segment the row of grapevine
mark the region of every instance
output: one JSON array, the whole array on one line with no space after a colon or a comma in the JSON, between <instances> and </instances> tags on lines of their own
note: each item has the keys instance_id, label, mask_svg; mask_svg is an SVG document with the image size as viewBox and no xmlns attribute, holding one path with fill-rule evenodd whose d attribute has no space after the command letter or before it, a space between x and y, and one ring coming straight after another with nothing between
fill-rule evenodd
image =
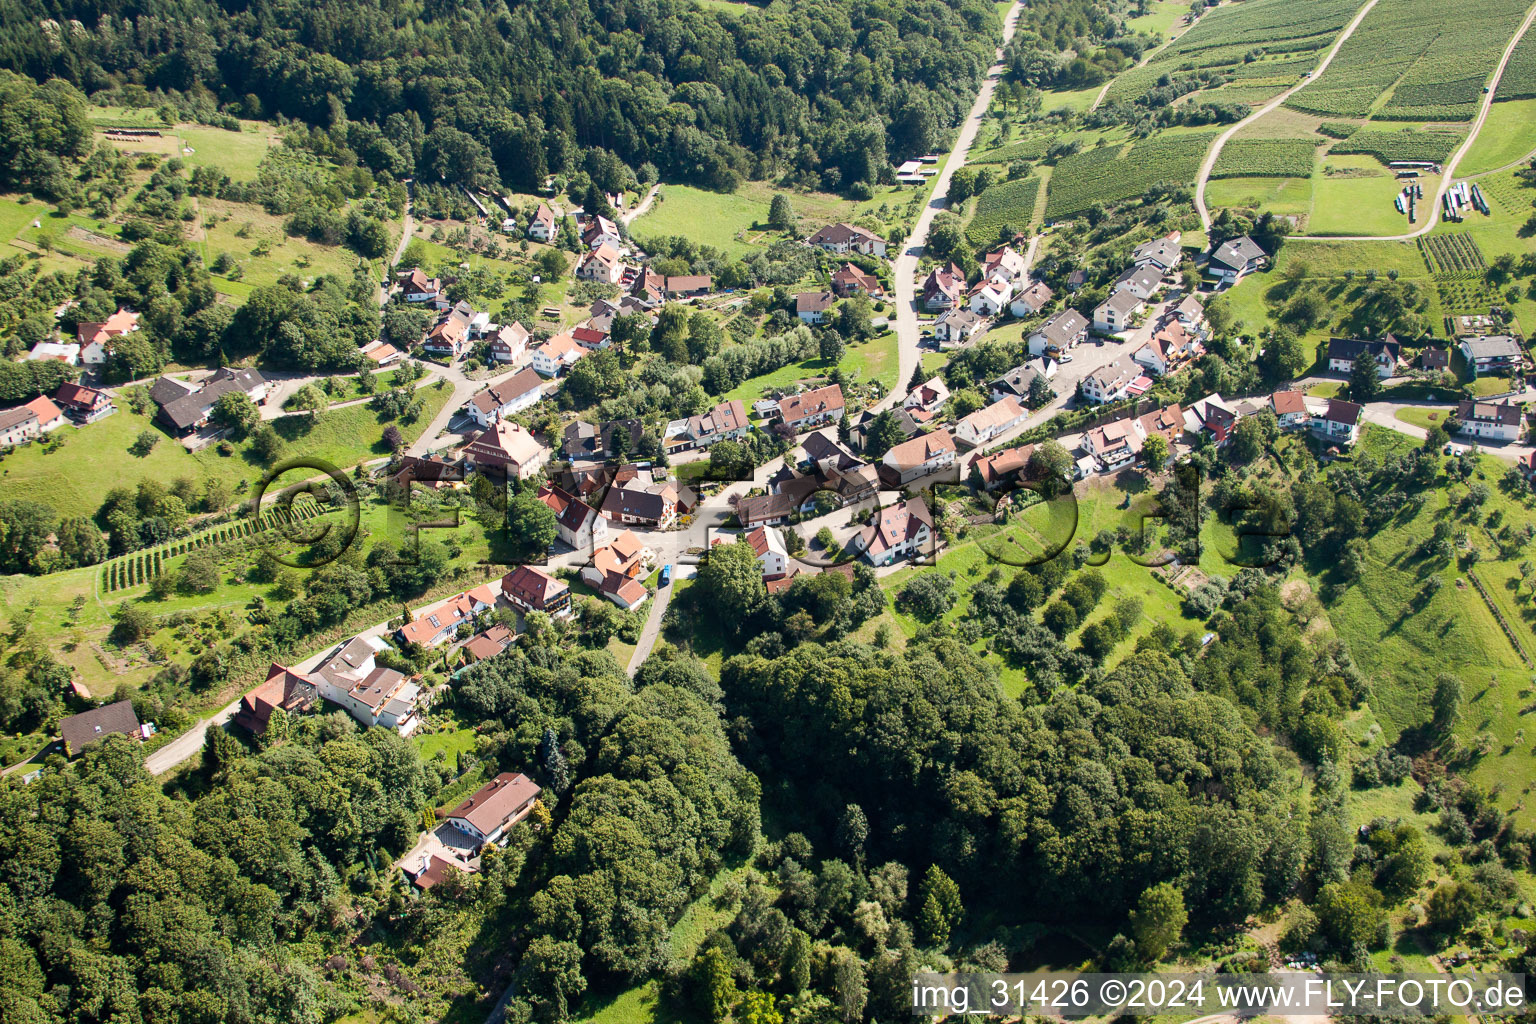
<instances>
[{"instance_id":1,"label":"row of grapevine","mask_svg":"<svg viewBox=\"0 0 1536 1024\"><path fill-rule=\"evenodd\" d=\"M1459 232L1440 235L1421 236L1417 242L1430 270L1437 274L1453 274L1462 273L1480 276L1487 265L1479 247L1470 233Z\"/></svg>"},{"instance_id":2,"label":"row of grapevine","mask_svg":"<svg viewBox=\"0 0 1536 1024\"><path fill-rule=\"evenodd\" d=\"M163 564L171 559L199 549L215 549L255 536L275 527L291 525L309 520L325 513L326 509L315 501L302 501L291 507L273 506L256 517L218 525L148 552L135 552L108 563L103 569L102 588L106 594L142 585L161 574Z\"/></svg>"}]
</instances>

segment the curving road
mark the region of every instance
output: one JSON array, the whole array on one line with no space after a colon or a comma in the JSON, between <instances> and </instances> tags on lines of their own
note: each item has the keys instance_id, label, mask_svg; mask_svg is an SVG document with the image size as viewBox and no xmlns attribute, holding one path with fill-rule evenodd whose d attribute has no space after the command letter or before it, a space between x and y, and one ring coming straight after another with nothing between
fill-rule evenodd
<instances>
[{"instance_id":1,"label":"curving road","mask_svg":"<svg viewBox=\"0 0 1536 1024\"><path fill-rule=\"evenodd\" d=\"M995 51L996 63L990 68L972 106L961 126L942 171L934 177L931 194L894 264L895 299L899 362L897 385L874 409L880 411L890 407L905 397L907 384L920 360L915 288L920 259L935 215L947 207L947 194L953 171L962 165L989 107L1002 71L1003 51L1015 32L1018 20L1025 5L1023 0L1016 0L1005 15L1001 43Z\"/></svg>"},{"instance_id":2,"label":"curving road","mask_svg":"<svg viewBox=\"0 0 1536 1024\"><path fill-rule=\"evenodd\" d=\"M1446 165L1432 203L1429 215L1424 225L1412 231L1395 235L1327 236L1300 235L1295 238L1335 241L1411 240L1433 229L1438 224L1443 208L1442 198L1454 180L1456 167L1475 142L1485 123L1503 74L1516 46L1536 18L1536 5L1533 5L1507 45L1484 91L1479 111L1466 138L1454 153ZM1200 194L1202 218L1205 217L1203 202L1203 180Z\"/></svg>"},{"instance_id":3,"label":"curving road","mask_svg":"<svg viewBox=\"0 0 1536 1024\"><path fill-rule=\"evenodd\" d=\"M621 219L625 226L629 226L633 221L647 212L659 194L661 186L657 183L651 186L644 200L627 213L623 215Z\"/></svg>"},{"instance_id":4,"label":"curving road","mask_svg":"<svg viewBox=\"0 0 1536 1024\"><path fill-rule=\"evenodd\" d=\"M1345 27L1323 59L1307 78L1272 99L1260 108L1222 132L1215 140L1200 168L1196 181L1195 204L1201 220L1203 230L1210 231L1211 218L1204 199L1205 189L1217 158L1226 143L1241 129L1276 109L1294 94L1319 78L1343 45L1374 6L1378 0L1368 0Z\"/></svg>"}]
</instances>

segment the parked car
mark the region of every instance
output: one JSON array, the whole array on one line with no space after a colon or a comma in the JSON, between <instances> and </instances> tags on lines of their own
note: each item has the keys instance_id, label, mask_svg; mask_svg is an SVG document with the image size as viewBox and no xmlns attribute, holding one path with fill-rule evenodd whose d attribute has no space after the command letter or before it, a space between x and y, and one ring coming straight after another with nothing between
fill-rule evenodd
<instances>
[{"instance_id":1,"label":"parked car","mask_svg":"<svg viewBox=\"0 0 1536 1024\"><path fill-rule=\"evenodd\" d=\"M659 585L663 587L669 585L672 566L667 564L662 567L659 579Z\"/></svg>"}]
</instances>

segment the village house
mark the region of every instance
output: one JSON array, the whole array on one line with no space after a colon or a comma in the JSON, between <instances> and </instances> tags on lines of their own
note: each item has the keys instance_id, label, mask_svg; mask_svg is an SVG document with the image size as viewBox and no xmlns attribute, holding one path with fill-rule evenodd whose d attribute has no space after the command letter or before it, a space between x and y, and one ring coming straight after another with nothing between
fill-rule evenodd
<instances>
[{"instance_id":1,"label":"village house","mask_svg":"<svg viewBox=\"0 0 1536 1024\"><path fill-rule=\"evenodd\" d=\"M1180 232L1174 231L1167 235L1143 243L1134 249L1131 256L1131 264L1138 267L1147 266L1154 267L1162 276L1177 268L1182 259L1182 250L1178 243L1181 236Z\"/></svg>"},{"instance_id":2,"label":"village house","mask_svg":"<svg viewBox=\"0 0 1536 1024\"><path fill-rule=\"evenodd\" d=\"M612 285L617 285L623 275L624 267L619 250L605 242L585 254L579 262L575 273L578 279Z\"/></svg>"},{"instance_id":3,"label":"village house","mask_svg":"<svg viewBox=\"0 0 1536 1024\"><path fill-rule=\"evenodd\" d=\"M524 612L541 612L557 618L569 617L573 612L570 588L566 584L533 566L521 565L504 575L500 582L502 594L515 607Z\"/></svg>"},{"instance_id":4,"label":"village house","mask_svg":"<svg viewBox=\"0 0 1536 1024\"><path fill-rule=\"evenodd\" d=\"M446 822L480 844L505 845L512 828L530 814L541 792L541 788L522 773L503 772L482 786L447 814Z\"/></svg>"},{"instance_id":5,"label":"village house","mask_svg":"<svg viewBox=\"0 0 1536 1024\"><path fill-rule=\"evenodd\" d=\"M1024 258L1012 246L1005 246L983 255L981 272L983 280L992 280L1010 284L1017 283L1027 270Z\"/></svg>"},{"instance_id":6,"label":"village house","mask_svg":"<svg viewBox=\"0 0 1536 1024\"><path fill-rule=\"evenodd\" d=\"M1008 307L1009 300L1012 294L1012 285L1005 281L991 281L983 279L971 290L969 307L971 311L985 317L996 316Z\"/></svg>"},{"instance_id":7,"label":"village house","mask_svg":"<svg viewBox=\"0 0 1536 1024\"><path fill-rule=\"evenodd\" d=\"M477 470L519 479L527 479L538 474L548 462L552 451L542 445L527 431L521 427L503 420L497 420L464 449L464 456Z\"/></svg>"},{"instance_id":8,"label":"village house","mask_svg":"<svg viewBox=\"0 0 1536 1024\"><path fill-rule=\"evenodd\" d=\"M1141 374L1141 368L1126 355L1119 355L1110 363L1088 374L1081 382L1083 396L1090 401L1099 404L1116 402L1128 395L1132 384Z\"/></svg>"},{"instance_id":9,"label":"village house","mask_svg":"<svg viewBox=\"0 0 1536 1024\"><path fill-rule=\"evenodd\" d=\"M1051 289L1041 280L1032 283L1013 298L1009 306L1010 312L1015 318L1023 318L1039 314L1053 299L1054 295Z\"/></svg>"},{"instance_id":10,"label":"village house","mask_svg":"<svg viewBox=\"0 0 1536 1024\"><path fill-rule=\"evenodd\" d=\"M373 364L373 369L381 369L403 360L406 354L393 345L385 341L376 339L361 347L359 352L362 357Z\"/></svg>"},{"instance_id":11,"label":"village house","mask_svg":"<svg viewBox=\"0 0 1536 1024\"><path fill-rule=\"evenodd\" d=\"M1097 332L1105 334L1113 334L1133 327L1132 320L1145 309L1145 301L1129 289L1121 289L1113 292L1093 310L1093 329Z\"/></svg>"},{"instance_id":12,"label":"village house","mask_svg":"<svg viewBox=\"0 0 1536 1024\"><path fill-rule=\"evenodd\" d=\"M399 276L400 286L403 298L408 304L419 304L433 302L441 298L443 288L442 281L437 278L430 278L417 267L407 271L402 271Z\"/></svg>"},{"instance_id":13,"label":"village house","mask_svg":"<svg viewBox=\"0 0 1536 1024\"><path fill-rule=\"evenodd\" d=\"M1167 309L1164 315L1165 319L1169 321L1176 320L1188 328L1199 330L1205 321L1205 314L1203 306L1195 294L1191 293L1184 296L1178 303Z\"/></svg>"},{"instance_id":14,"label":"village house","mask_svg":"<svg viewBox=\"0 0 1536 1024\"><path fill-rule=\"evenodd\" d=\"M1162 272L1152 264L1133 266L1122 273L1111 286L1111 291L1129 291L1139 299L1150 301L1163 284Z\"/></svg>"},{"instance_id":15,"label":"village house","mask_svg":"<svg viewBox=\"0 0 1536 1024\"><path fill-rule=\"evenodd\" d=\"M1333 372L1348 374L1352 372L1356 360L1363 356L1375 362L1377 377L1384 379L1394 375L1401 361L1401 344L1389 334L1382 340L1330 338L1326 356L1328 369Z\"/></svg>"},{"instance_id":16,"label":"village house","mask_svg":"<svg viewBox=\"0 0 1536 1024\"><path fill-rule=\"evenodd\" d=\"M821 228L808 239L808 244L833 254L846 254L851 252L882 257L886 255L886 242L867 229L844 223L837 223Z\"/></svg>"},{"instance_id":17,"label":"village house","mask_svg":"<svg viewBox=\"0 0 1536 1024\"><path fill-rule=\"evenodd\" d=\"M1175 370L1203 352L1203 347L1197 337L1189 331L1183 323L1176 319L1168 319L1153 334L1148 341L1131 353L1131 358L1156 376L1162 376Z\"/></svg>"},{"instance_id":18,"label":"village house","mask_svg":"<svg viewBox=\"0 0 1536 1024\"><path fill-rule=\"evenodd\" d=\"M572 422L564 431L560 456L568 461L600 461L630 455L637 451L643 438L644 424L640 419L606 421L599 425L579 420Z\"/></svg>"},{"instance_id":19,"label":"village house","mask_svg":"<svg viewBox=\"0 0 1536 1024\"><path fill-rule=\"evenodd\" d=\"M795 295L796 316L803 322L812 325L822 323L835 302L835 296L831 290L816 292L800 292Z\"/></svg>"},{"instance_id":20,"label":"village house","mask_svg":"<svg viewBox=\"0 0 1536 1024\"><path fill-rule=\"evenodd\" d=\"M192 385L167 377L161 377L151 389L150 398L160 406L155 419L175 435L185 435L206 425L216 402L226 394L243 393L258 405L264 401L270 388L269 382L255 369L236 369L222 367L199 384Z\"/></svg>"},{"instance_id":21,"label":"village house","mask_svg":"<svg viewBox=\"0 0 1536 1024\"><path fill-rule=\"evenodd\" d=\"M432 454L424 457L404 455L400 456L392 477L397 483L408 487L414 483L435 491L446 488L457 489L467 478L468 466L462 458L456 457L451 459L440 454Z\"/></svg>"},{"instance_id":22,"label":"village house","mask_svg":"<svg viewBox=\"0 0 1536 1024\"><path fill-rule=\"evenodd\" d=\"M1474 437L1506 442L1518 441L1523 427L1524 411L1522 407L1509 402L1495 402L1463 400L1458 403L1456 415L1460 433Z\"/></svg>"},{"instance_id":23,"label":"village house","mask_svg":"<svg viewBox=\"0 0 1536 1024\"><path fill-rule=\"evenodd\" d=\"M1449 368L1449 350L1431 345L1426 347L1419 353L1418 364L1421 369L1428 371L1440 371Z\"/></svg>"},{"instance_id":24,"label":"village house","mask_svg":"<svg viewBox=\"0 0 1536 1024\"><path fill-rule=\"evenodd\" d=\"M1088 320L1074 309L1067 308L1056 313L1028 335L1027 342L1029 355L1037 356L1070 350L1086 340L1090 325Z\"/></svg>"},{"instance_id":25,"label":"village house","mask_svg":"<svg viewBox=\"0 0 1536 1024\"><path fill-rule=\"evenodd\" d=\"M1281 429L1288 430L1306 426L1310 417L1302 392L1293 390L1275 391L1269 398L1269 405Z\"/></svg>"},{"instance_id":26,"label":"village house","mask_svg":"<svg viewBox=\"0 0 1536 1024\"><path fill-rule=\"evenodd\" d=\"M65 382L59 387L54 396L54 401L64 410L65 414L79 424L88 424L101 419L115 411L115 407L106 392L71 382Z\"/></svg>"},{"instance_id":27,"label":"village house","mask_svg":"<svg viewBox=\"0 0 1536 1024\"><path fill-rule=\"evenodd\" d=\"M944 267L934 267L923 281L920 291L923 307L930 312L953 309L959 306L966 287L966 279L964 274L955 264L951 263Z\"/></svg>"},{"instance_id":28,"label":"village house","mask_svg":"<svg viewBox=\"0 0 1536 1024\"><path fill-rule=\"evenodd\" d=\"M558 234L558 228L556 218L551 208L541 201L526 231L527 237L536 241L547 243L553 240Z\"/></svg>"},{"instance_id":29,"label":"village house","mask_svg":"<svg viewBox=\"0 0 1536 1024\"><path fill-rule=\"evenodd\" d=\"M976 447L986 444L998 436L1022 424L1028 416L1028 411L1013 396L1005 396L1001 400L969 414L955 425L954 435L957 440Z\"/></svg>"},{"instance_id":30,"label":"village house","mask_svg":"<svg viewBox=\"0 0 1536 1024\"><path fill-rule=\"evenodd\" d=\"M317 700L319 691L318 683L308 675L273 662L264 683L242 696L231 721L256 736L265 735L272 713L280 708L286 715L296 715L309 710Z\"/></svg>"},{"instance_id":31,"label":"village house","mask_svg":"<svg viewBox=\"0 0 1536 1024\"><path fill-rule=\"evenodd\" d=\"M631 610L645 601L649 595L642 581L655 560L655 554L633 531L623 530L608 543L594 550L591 563L581 568L581 578L614 604L626 610Z\"/></svg>"},{"instance_id":32,"label":"village house","mask_svg":"<svg viewBox=\"0 0 1536 1024\"><path fill-rule=\"evenodd\" d=\"M915 497L907 501L876 510L873 521L854 536L854 546L871 565L878 566L890 565L897 560L919 554L928 548L933 537L933 522L927 506L921 497Z\"/></svg>"},{"instance_id":33,"label":"village house","mask_svg":"<svg viewBox=\"0 0 1536 1024\"><path fill-rule=\"evenodd\" d=\"M397 631L397 637L402 643L430 649L454 638L460 626L473 625L476 616L492 608L497 600L494 588L487 584L470 591L458 594L429 609Z\"/></svg>"},{"instance_id":34,"label":"village house","mask_svg":"<svg viewBox=\"0 0 1536 1024\"><path fill-rule=\"evenodd\" d=\"M789 573L789 556L778 530L769 525L758 525L739 534L727 534L715 533L711 538L711 546L726 545L744 541L751 546L760 565L762 577L766 580L783 578Z\"/></svg>"},{"instance_id":35,"label":"village house","mask_svg":"<svg viewBox=\"0 0 1536 1024\"><path fill-rule=\"evenodd\" d=\"M101 323L82 322L78 324L76 330L80 361L89 367L103 365L110 356L114 339L139 330L139 313L120 308Z\"/></svg>"},{"instance_id":36,"label":"village house","mask_svg":"<svg viewBox=\"0 0 1536 1024\"><path fill-rule=\"evenodd\" d=\"M81 346L77 343L61 343L49 341L42 341L33 346L27 357L28 361L55 361L74 366L80 364L80 354Z\"/></svg>"},{"instance_id":37,"label":"village house","mask_svg":"<svg viewBox=\"0 0 1536 1024\"><path fill-rule=\"evenodd\" d=\"M934 327L934 336L942 348L958 346L968 341L981 331L985 324L985 317L971 310L964 308L947 309L937 320Z\"/></svg>"},{"instance_id":38,"label":"village house","mask_svg":"<svg viewBox=\"0 0 1536 1024\"><path fill-rule=\"evenodd\" d=\"M873 297L883 295L884 291L877 277L864 271L851 263L846 263L831 276L832 290L841 297L847 297L858 294L865 294Z\"/></svg>"},{"instance_id":39,"label":"village house","mask_svg":"<svg viewBox=\"0 0 1536 1024\"><path fill-rule=\"evenodd\" d=\"M1479 335L1459 338L1459 346L1474 377L1489 374L1505 374L1518 370L1522 361L1522 353L1519 343L1510 335Z\"/></svg>"},{"instance_id":40,"label":"village house","mask_svg":"<svg viewBox=\"0 0 1536 1024\"><path fill-rule=\"evenodd\" d=\"M1012 397L1021 405L1028 405L1030 392L1036 379L1042 379L1048 383L1058 372L1058 364L1051 359L1040 357L1031 360L1025 364L1015 367L989 384L990 392L989 402L998 402L1007 397Z\"/></svg>"},{"instance_id":41,"label":"village house","mask_svg":"<svg viewBox=\"0 0 1536 1024\"><path fill-rule=\"evenodd\" d=\"M1195 435L1205 435L1218 447L1222 447L1229 441L1232 431L1239 419L1238 412L1225 401L1221 395L1213 393L1193 403L1184 410L1185 431Z\"/></svg>"},{"instance_id":42,"label":"village house","mask_svg":"<svg viewBox=\"0 0 1536 1024\"><path fill-rule=\"evenodd\" d=\"M957 451L954 439L947 431L940 429L910 439L893 447L884 454L881 463L896 479L897 483L904 485L914 480L954 467L957 456Z\"/></svg>"},{"instance_id":43,"label":"village house","mask_svg":"<svg viewBox=\"0 0 1536 1024\"><path fill-rule=\"evenodd\" d=\"M1007 449L989 456L984 456L977 452L971 460L971 470L983 488L989 491L1005 484L1020 479L1036 446L1026 445L1021 447Z\"/></svg>"},{"instance_id":44,"label":"village house","mask_svg":"<svg viewBox=\"0 0 1536 1024\"><path fill-rule=\"evenodd\" d=\"M648 488L632 480L629 484L616 483L608 489L601 511L611 522L626 525L636 525L653 529L667 529L675 525L677 517L677 491L671 483L652 484Z\"/></svg>"},{"instance_id":45,"label":"village house","mask_svg":"<svg viewBox=\"0 0 1536 1024\"><path fill-rule=\"evenodd\" d=\"M1329 399L1326 410L1323 414L1312 419L1312 432L1322 438L1345 446L1352 445L1358 440L1363 407L1358 404L1337 399Z\"/></svg>"},{"instance_id":46,"label":"village house","mask_svg":"<svg viewBox=\"0 0 1536 1024\"><path fill-rule=\"evenodd\" d=\"M648 309L661 304L666 300L665 285L665 278L648 268L639 268L634 271L632 279L627 287L628 296Z\"/></svg>"},{"instance_id":47,"label":"village house","mask_svg":"<svg viewBox=\"0 0 1536 1024\"><path fill-rule=\"evenodd\" d=\"M124 735L139 741L144 738L145 728L140 724L130 700L123 700L64 718L58 722L66 757L75 757L87 747L111 735Z\"/></svg>"},{"instance_id":48,"label":"village house","mask_svg":"<svg viewBox=\"0 0 1536 1024\"><path fill-rule=\"evenodd\" d=\"M553 336L533 352L531 364L535 371L546 377L554 377L587 354L589 350L576 341L571 332L563 332Z\"/></svg>"},{"instance_id":49,"label":"village house","mask_svg":"<svg viewBox=\"0 0 1536 1024\"><path fill-rule=\"evenodd\" d=\"M1089 429L1082 435L1082 448L1096 459L1106 473L1116 472L1134 463L1141 453L1145 440L1145 436L1136 417L1127 417Z\"/></svg>"},{"instance_id":50,"label":"village house","mask_svg":"<svg viewBox=\"0 0 1536 1024\"><path fill-rule=\"evenodd\" d=\"M451 362L455 361L469 348L469 321L449 313L432 326L422 343L422 349L427 355L447 360Z\"/></svg>"},{"instance_id":51,"label":"village house","mask_svg":"<svg viewBox=\"0 0 1536 1024\"><path fill-rule=\"evenodd\" d=\"M840 386L833 384L788 396L780 400L777 414L786 426L798 432L836 421L842 418L845 408L845 400Z\"/></svg>"},{"instance_id":52,"label":"village house","mask_svg":"<svg viewBox=\"0 0 1536 1024\"><path fill-rule=\"evenodd\" d=\"M492 658L506 650L516 637L507 625L497 624L471 637L462 647L468 661L472 663L486 660Z\"/></svg>"},{"instance_id":53,"label":"village house","mask_svg":"<svg viewBox=\"0 0 1536 1024\"><path fill-rule=\"evenodd\" d=\"M616 250L623 248L623 240L616 224L606 216L596 215L586 219L582 235L583 244L590 250L596 249L602 246L608 246Z\"/></svg>"},{"instance_id":54,"label":"village house","mask_svg":"<svg viewBox=\"0 0 1536 1024\"><path fill-rule=\"evenodd\" d=\"M556 517L558 538L564 543L578 552L587 552L606 542L607 528L605 519L590 505L575 495L551 483L544 483L536 494L536 498L550 508Z\"/></svg>"},{"instance_id":55,"label":"village house","mask_svg":"<svg viewBox=\"0 0 1536 1024\"><path fill-rule=\"evenodd\" d=\"M1169 457L1173 456L1173 447L1184 431L1184 420L1183 411L1179 403L1172 403L1164 407L1148 412L1137 418L1138 430L1144 438L1159 434L1169 443Z\"/></svg>"},{"instance_id":56,"label":"village house","mask_svg":"<svg viewBox=\"0 0 1536 1024\"><path fill-rule=\"evenodd\" d=\"M664 277L663 294L667 300L677 300L701 297L710 293L713 288L713 280L711 275L681 275Z\"/></svg>"},{"instance_id":57,"label":"village house","mask_svg":"<svg viewBox=\"0 0 1536 1024\"><path fill-rule=\"evenodd\" d=\"M475 394L467 405L467 411L471 419L482 428L487 428L496 421L513 415L537 403L542 397L543 380L537 372L528 366L514 375Z\"/></svg>"},{"instance_id":58,"label":"village house","mask_svg":"<svg viewBox=\"0 0 1536 1024\"><path fill-rule=\"evenodd\" d=\"M721 440L740 440L748 434L749 422L744 404L739 399L720 403L707 412L684 420L671 421L667 426L665 435L670 445L678 450L709 447Z\"/></svg>"},{"instance_id":59,"label":"village house","mask_svg":"<svg viewBox=\"0 0 1536 1024\"><path fill-rule=\"evenodd\" d=\"M1264 250L1247 235L1225 241L1210 254L1207 267L1208 272L1216 278L1220 287L1230 287L1247 274L1259 270L1268 264L1268 257Z\"/></svg>"},{"instance_id":60,"label":"village house","mask_svg":"<svg viewBox=\"0 0 1536 1024\"><path fill-rule=\"evenodd\" d=\"M34 436L40 436L64 426L67 422L63 412L49 397L39 395L19 408L29 413L31 418L26 423L26 429Z\"/></svg>"},{"instance_id":61,"label":"village house","mask_svg":"<svg viewBox=\"0 0 1536 1024\"><path fill-rule=\"evenodd\" d=\"M376 726L393 729L408 736L419 724L425 696L415 677L376 664L376 656L388 648L381 639L358 636L350 640L337 649L320 667L308 674L317 684L320 697L342 707L365 727Z\"/></svg>"},{"instance_id":62,"label":"village house","mask_svg":"<svg viewBox=\"0 0 1536 1024\"><path fill-rule=\"evenodd\" d=\"M903 401L903 408L908 410L917 409L927 412L935 412L951 395L941 376L937 375L910 392Z\"/></svg>"},{"instance_id":63,"label":"village house","mask_svg":"<svg viewBox=\"0 0 1536 1024\"><path fill-rule=\"evenodd\" d=\"M515 321L509 324L501 326L489 343L487 349L489 360L500 363L513 363L525 352L531 336L529 331L520 323Z\"/></svg>"}]
</instances>

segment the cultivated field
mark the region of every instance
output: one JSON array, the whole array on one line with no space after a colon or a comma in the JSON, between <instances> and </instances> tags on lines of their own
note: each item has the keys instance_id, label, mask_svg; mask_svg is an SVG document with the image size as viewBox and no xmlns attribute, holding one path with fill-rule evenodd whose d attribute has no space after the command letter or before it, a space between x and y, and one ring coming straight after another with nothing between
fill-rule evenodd
<instances>
[{"instance_id":1,"label":"cultivated field","mask_svg":"<svg viewBox=\"0 0 1536 1024\"><path fill-rule=\"evenodd\" d=\"M1049 220L1071 217L1096 204L1111 204L1148 193L1160 187L1171 188L1188 187L1198 172L1200 163L1215 133L1202 132L1157 137L1129 146L1107 145L1065 158L1055 166L1048 191L1045 215Z\"/></svg>"}]
</instances>

